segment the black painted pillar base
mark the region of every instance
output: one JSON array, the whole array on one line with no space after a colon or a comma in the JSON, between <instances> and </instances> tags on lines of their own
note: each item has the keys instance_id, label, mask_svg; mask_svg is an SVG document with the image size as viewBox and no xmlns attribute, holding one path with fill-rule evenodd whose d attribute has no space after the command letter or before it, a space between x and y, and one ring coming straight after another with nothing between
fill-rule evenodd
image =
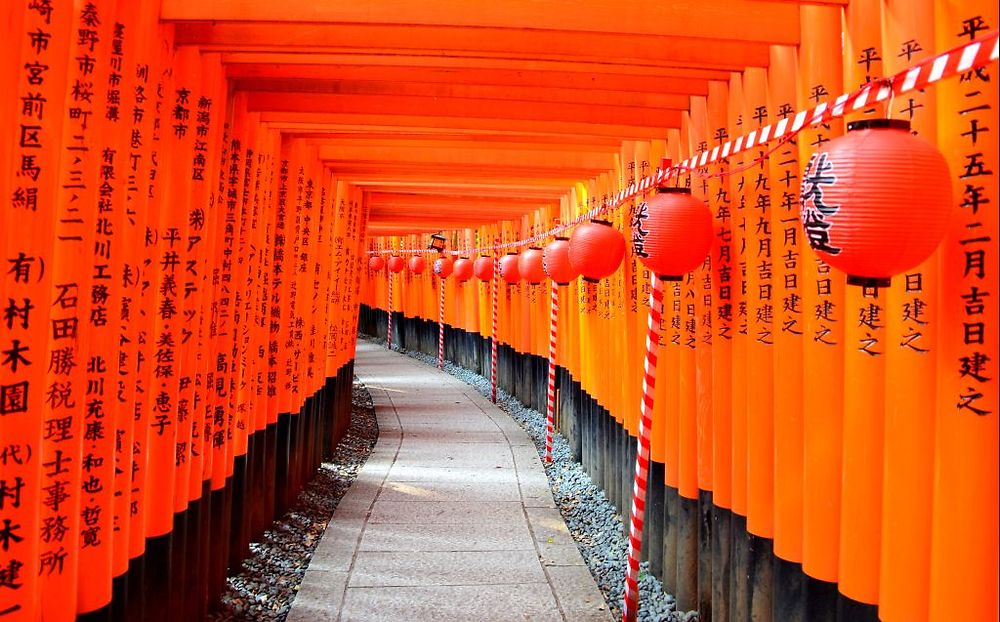
<instances>
[{"instance_id":1,"label":"black painted pillar base","mask_svg":"<svg viewBox=\"0 0 1000 622\"><path fill-rule=\"evenodd\" d=\"M112 622L123 622L128 619L128 604L130 573L128 569L122 575L113 578L112 587L111 618Z\"/></svg>"},{"instance_id":2,"label":"black painted pillar base","mask_svg":"<svg viewBox=\"0 0 1000 622\"><path fill-rule=\"evenodd\" d=\"M162 536L146 539L145 559L142 590L145 602L143 622L171 622L169 597L171 593L172 583L172 576L171 555L172 535L168 533Z\"/></svg>"},{"instance_id":3,"label":"black painted pillar base","mask_svg":"<svg viewBox=\"0 0 1000 622\"><path fill-rule=\"evenodd\" d=\"M709 491L700 490L698 502L698 600L699 622L712 622L713 603L712 599L713 585L713 494Z\"/></svg>"},{"instance_id":4,"label":"black painted pillar base","mask_svg":"<svg viewBox=\"0 0 1000 622\"><path fill-rule=\"evenodd\" d=\"M145 595L143 588L145 585L144 575L145 555L141 555L129 560L129 568L126 574L128 581L126 586L127 592L123 622L133 620L145 620L145 615L144 611Z\"/></svg>"},{"instance_id":5,"label":"black painted pillar base","mask_svg":"<svg viewBox=\"0 0 1000 622\"><path fill-rule=\"evenodd\" d=\"M747 531L747 517L733 512L730 519L731 535L731 562L729 616L730 622L750 622L751 618L750 559L750 543Z\"/></svg>"},{"instance_id":6,"label":"black painted pillar base","mask_svg":"<svg viewBox=\"0 0 1000 622\"><path fill-rule=\"evenodd\" d=\"M662 463L650 460L649 467L645 519L645 532L643 542L644 557L648 559L653 576L661 577L663 569L663 548L662 544L664 531L664 500L666 492L664 481L664 467Z\"/></svg>"},{"instance_id":7,"label":"black painted pillar base","mask_svg":"<svg viewBox=\"0 0 1000 622\"><path fill-rule=\"evenodd\" d=\"M675 595L678 609L684 611L696 610L698 606L698 524L699 520L698 501L682 496L678 496L677 513L677 556L676 591Z\"/></svg>"},{"instance_id":8,"label":"black painted pillar base","mask_svg":"<svg viewBox=\"0 0 1000 622\"><path fill-rule=\"evenodd\" d=\"M764 620L771 619L773 612L773 568L774 564L773 543L770 539L748 534L749 548L749 568L750 610L751 620Z\"/></svg>"},{"instance_id":9,"label":"black painted pillar base","mask_svg":"<svg viewBox=\"0 0 1000 622\"><path fill-rule=\"evenodd\" d=\"M733 570L731 560L731 541L732 535L731 524L732 512L728 509L713 507L711 512L712 528L711 538L712 576L712 610L714 622L729 622L730 578Z\"/></svg>"},{"instance_id":10,"label":"black painted pillar base","mask_svg":"<svg viewBox=\"0 0 1000 622\"><path fill-rule=\"evenodd\" d=\"M664 497L663 541L662 548L663 567L661 578L664 591L675 596L677 592L678 546L678 515L679 495L676 488L667 486L665 490Z\"/></svg>"}]
</instances>

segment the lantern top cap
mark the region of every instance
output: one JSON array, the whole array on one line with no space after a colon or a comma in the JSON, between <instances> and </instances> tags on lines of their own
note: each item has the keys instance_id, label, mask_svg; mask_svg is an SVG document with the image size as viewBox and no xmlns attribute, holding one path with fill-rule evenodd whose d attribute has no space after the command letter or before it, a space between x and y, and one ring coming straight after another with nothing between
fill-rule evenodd
<instances>
[{"instance_id":1,"label":"lantern top cap","mask_svg":"<svg viewBox=\"0 0 1000 622\"><path fill-rule=\"evenodd\" d=\"M606 226L613 227L613 223L609 221L600 219L592 219L590 222L594 224L602 225Z\"/></svg>"},{"instance_id":2,"label":"lantern top cap","mask_svg":"<svg viewBox=\"0 0 1000 622\"><path fill-rule=\"evenodd\" d=\"M859 130L872 129L892 129L909 131L911 127L910 120L899 119L873 118L871 119L864 119L853 121L848 123L847 128L848 132Z\"/></svg>"},{"instance_id":3,"label":"lantern top cap","mask_svg":"<svg viewBox=\"0 0 1000 622\"><path fill-rule=\"evenodd\" d=\"M564 236L555 236L555 240L558 241L568 241L569 239L568 237Z\"/></svg>"},{"instance_id":4,"label":"lantern top cap","mask_svg":"<svg viewBox=\"0 0 1000 622\"><path fill-rule=\"evenodd\" d=\"M671 187L661 186L657 188L657 194L691 194L691 189L684 187Z\"/></svg>"}]
</instances>

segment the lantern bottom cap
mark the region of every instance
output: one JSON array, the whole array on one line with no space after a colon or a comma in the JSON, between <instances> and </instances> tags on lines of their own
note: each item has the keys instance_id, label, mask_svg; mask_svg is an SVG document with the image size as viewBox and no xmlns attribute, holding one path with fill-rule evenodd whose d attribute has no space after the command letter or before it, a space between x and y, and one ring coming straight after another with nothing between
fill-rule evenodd
<instances>
[{"instance_id":1,"label":"lantern bottom cap","mask_svg":"<svg viewBox=\"0 0 1000 622\"><path fill-rule=\"evenodd\" d=\"M891 286L891 278L883 277L868 277L853 275L848 275L846 284L851 285L865 287L883 288Z\"/></svg>"}]
</instances>

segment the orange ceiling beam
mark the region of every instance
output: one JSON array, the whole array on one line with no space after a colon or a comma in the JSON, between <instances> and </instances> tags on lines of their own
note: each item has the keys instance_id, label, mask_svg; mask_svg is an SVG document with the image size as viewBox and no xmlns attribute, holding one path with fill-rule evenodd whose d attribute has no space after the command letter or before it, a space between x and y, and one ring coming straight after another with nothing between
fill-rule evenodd
<instances>
[{"instance_id":1,"label":"orange ceiling beam","mask_svg":"<svg viewBox=\"0 0 1000 622\"><path fill-rule=\"evenodd\" d=\"M581 98L608 106L617 106L674 109L687 109L690 94L664 93L641 93L593 89L584 94L559 88L539 87L455 84L429 84L410 81L387 82L328 80L289 78L266 78L244 79L232 79L232 84L237 90L247 91L301 93L337 95L372 95L493 100L500 101L525 101L573 104L581 102Z\"/></svg>"},{"instance_id":2,"label":"orange ceiling beam","mask_svg":"<svg viewBox=\"0 0 1000 622\"><path fill-rule=\"evenodd\" d=\"M369 194L390 195L422 195L440 197L455 197L468 198L472 197L487 198L505 198L533 200L538 203L548 203L559 200L565 193L565 188L493 186L470 184L447 186L433 185L421 186L398 183L394 185L380 185L369 190Z\"/></svg>"},{"instance_id":3,"label":"orange ceiling beam","mask_svg":"<svg viewBox=\"0 0 1000 622\"><path fill-rule=\"evenodd\" d=\"M429 149L376 146L345 146L335 143L321 143L318 147L318 156L321 161L366 164L410 163L414 165L428 165L449 166L459 164L469 166L499 166L512 165L575 171L605 171L613 168L616 162L616 153L556 152L529 150L494 150L486 148L468 147L461 149Z\"/></svg>"},{"instance_id":4,"label":"orange ceiling beam","mask_svg":"<svg viewBox=\"0 0 1000 622\"><path fill-rule=\"evenodd\" d=\"M225 65L244 63L258 64L267 63L281 64L352 65L394 67L415 67L460 70L510 70L528 72L572 72L590 75L614 72L629 76L648 76L683 77L728 80L728 71L716 68L707 68L684 66L674 63L640 64L619 63L615 58L604 59L600 62L562 61L489 57L485 56L468 57L421 54L395 54L387 55L328 53L305 50L298 52L276 49L270 51L234 52L220 54Z\"/></svg>"},{"instance_id":5,"label":"orange ceiling beam","mask_svg":"<svg viewBox=\"0 0 1000 622\"><path fill-rule=\"evenodd\" d=\"M588 62L606 62L609 58L620 64L645 64L662 63L739 68L744 64L767 64L769 43L789 43L787 36L772 29L744 32L740 40L707 39L688 36L636 36L626 33L603 33L557 30L380 24L336 24L300 23L196 22L178 24L176 32L178 44L194 44L215 51L300 49L317 52L358 51L374 54L397 54L418 53L445 56L486 56L546 60L578 60Z\"/></svg>"},{"instance_id":6,"label":"orange ceiling beam","mask_svg":"<svg viewBox=\"0 0 1000 622\"><path fill-rule=\"evenodd\" d=\"M469 222L456 222L444 221L434 224L419 221L404 223L368 223L367 232L369 237L393 236L421 233L431 233L439 231L469 228L495 223L496 219L490 220L484 219L479 221Z\"/></svg>"},{"instance_id":7,"label":"orange ceiling beam","mask_svg":"<svg viewBox=\"0 0 1000 622\"><path fill-rule=\"evenodd\" d=\"M292 94L280 92L250 92L247 99L250 112L355 113L370 119L382 115L432 116L488 119L494 122L511 120L578 123L582 124L657 127L664 129L680 127L681 109L672 110L652 108L607 106L595 103L547 103L457 98L435 99L426 97L373 95L329 95L302 93Z\"/></svg>"},{"instance_id":8,"label":"orange ceiling beam","mask_svg":"<svg viewBox=\"0 0 1000 622\"><path fill-rule=\"evenodd\" d=\"M495 68L491 69L368 65L249 63L232 62L227 67L227 76L235 80L254 78L280 78L304 80L331 80L385 82L389 83L412 82L423 84L444 84L453 85L468 84L490 86L541 87L564 90L605 91L647 93L707 95L708 80L728 80L728 72L708 70L676 70L689 75L636 76L618 73L586 73L570 71L537 71Z\"/></svg>"},{"instance_id":9,"label":"orange ceiling beam","mask_svg":"<svg viewBox=\"0 0 1000 622\"><path fill-rule=\"evenodd\" d=\"M351 130L317 127L301 130L289 127L280 129L290 138L301 138L328 142L333 141L343 145L377 144L382 145L439 148L466 148L470 146L487 146L494 149L529 149L564 151L618 151L621 141L608 137L507 134L482 132L426 131L409 131L413 128L401 128L395 131L358 126ZM279 129L272 125L271 129Z\"/></svg>"},{"instance_id":10,"label":"orange ceiling beam","mask_svg":"<svg viewBox=\"0 0 1000 622\"><path fill-rule=\"evenodd\" d=\"M536 199L511 197L500 199L495 197L488 199L481 196L471 195L450 195L446 196L401 192L371 191L367 193L372 206L381 205L405 205L412 209L429 210L446 210L456 207L465 207L489 203L493 205L501 205L519 210L543 207L551 202Z\"/></svg>"},{"instance_id":11,"label":"orange ceiling beam","mask_svg":"<svg viewBox=\"0 0 1000 622\"><path fill-rule=\"evenodd\" d=\"M213 0L209 2L192 2L188 0L161 0L161 19L171 21L213 21L320 22L351 24L406 24L432 26L445 24L455 26L628 33L633 35L692 36L740 41L768 29L781 33L791 45L798 42L799 14L797 5L783 2L744 0L636 0L626 3L616 0L590 0L585 7L556 0L505 0L501 2L470 2L466 0L424 0L420 2L400 2L396 0L368 0L364 2L275 2L271 0Z\"/></svg>"},{"instance_id":12,"label":"orange ceiling beam","mask_svg":"<svg viewBox=\"0 0 1000 622\"><path fill-rule=\"evenodd\" d=\"M396 0L359 0L348 2L275 2L271 0L215 0L209 1L161 0L161 19L173 21L213 21L322 22L345 24L373 24L442 25L472 27L583 31L658 36L699 37L728 40L746 40L769 30L785 40L774 43L798 43L799 14L798 5L781 2L744 0L636 0L626 3L616 0L588 0L584 11L579 5L551 0L505 0L501 2L470 2L466 0L425 0L421 2L400 2Z\"/></svg>"},{"instance_id":13,"label":"orange ceiling beam","mask_svg":"<svg viewBox=\"0 0 1000 622\"><path fill-rule=\"evenodd\" d=\"M390 164L368 163L361 164L351 163L326 164L337 178L346 181L374 180L379 179L385 180L392 179L400 180L443 179L459 180L465 183L480 181L497 183L505 181L521 184L534 180L560 184L567 189L580 180L581 176L569 173L563 168L554 169L526 166L494 165L490 167L460 163L446 165L416 165L409 163L398 163Z\"/></svg>"},{"instance_id":14,"label":"orange ceiling beam","mask_svg":"<svg viewBox=\"0 0 1000 622\"><path fill-rule=\"evenodd\" d=\"M388 128L431 133L461 131L473 134L497 132L528 137L541 136L566 136L582 138L594 137L638 140L665 137L663 127L647 127L616 125L600 125L565 122L547 122L528 120L466 118L462 117L440 117L401 115L384 115L374 118L361 114L282 112L262 112L260 118L272 128L287 133L306 133L346 127L357 129L369 127L380 131Z\"/></svg>"},{"instance_id":15,"label":"orange ceiling beam","mask_svg":"<svg viewBox=\"0 0 1000 622\"><path fill-rule=\"evenodd\" d=\"M395 170L388 172L368 172L354 169L350 182L362 188L435 188L439 187L467 189L471 192L479 188L491 188L507 191L516 194L523 189L531 188L548 189L558 189L560 195L565 194L566 189L581 180L567 176L560 178L553 177L543 178L507 177L502 179L481 175L475 178L467 173L464 178L458 178L446 171L428 172L423 175L403 170ZM347 181L348 170L331 169L340 179Z\"/></svg>"}]
</instances>

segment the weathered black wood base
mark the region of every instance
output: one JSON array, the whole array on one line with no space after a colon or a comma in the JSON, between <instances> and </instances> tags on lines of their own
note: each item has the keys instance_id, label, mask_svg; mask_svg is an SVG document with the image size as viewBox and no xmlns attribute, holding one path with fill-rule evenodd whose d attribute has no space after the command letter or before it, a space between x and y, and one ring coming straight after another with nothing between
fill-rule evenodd
<instances>
[{"instance_id":1,"label":"weathered black wood base","mask_svg":"<svg viewBox=\"0 0 1000 622\"><path fill-rule=\"evenodd\" d=\"M145 552L130 561L127 571L114 579L111 603L99 610L78 616L79 622L168 622L203 619L217 601L224 588L227 574L237 568L248 555L250 542L259 539L267 527L288 510L325 457L329 456L346 433L350 422L354 364L345 365L305 402L299 412L281 414L277 421L249 436L247 453L235 458L233 476L227 479L224 486L213 490L208 480L203 483L201 496L175 515L171 533L147 540Z\"/></svg>"}]
</instances>

